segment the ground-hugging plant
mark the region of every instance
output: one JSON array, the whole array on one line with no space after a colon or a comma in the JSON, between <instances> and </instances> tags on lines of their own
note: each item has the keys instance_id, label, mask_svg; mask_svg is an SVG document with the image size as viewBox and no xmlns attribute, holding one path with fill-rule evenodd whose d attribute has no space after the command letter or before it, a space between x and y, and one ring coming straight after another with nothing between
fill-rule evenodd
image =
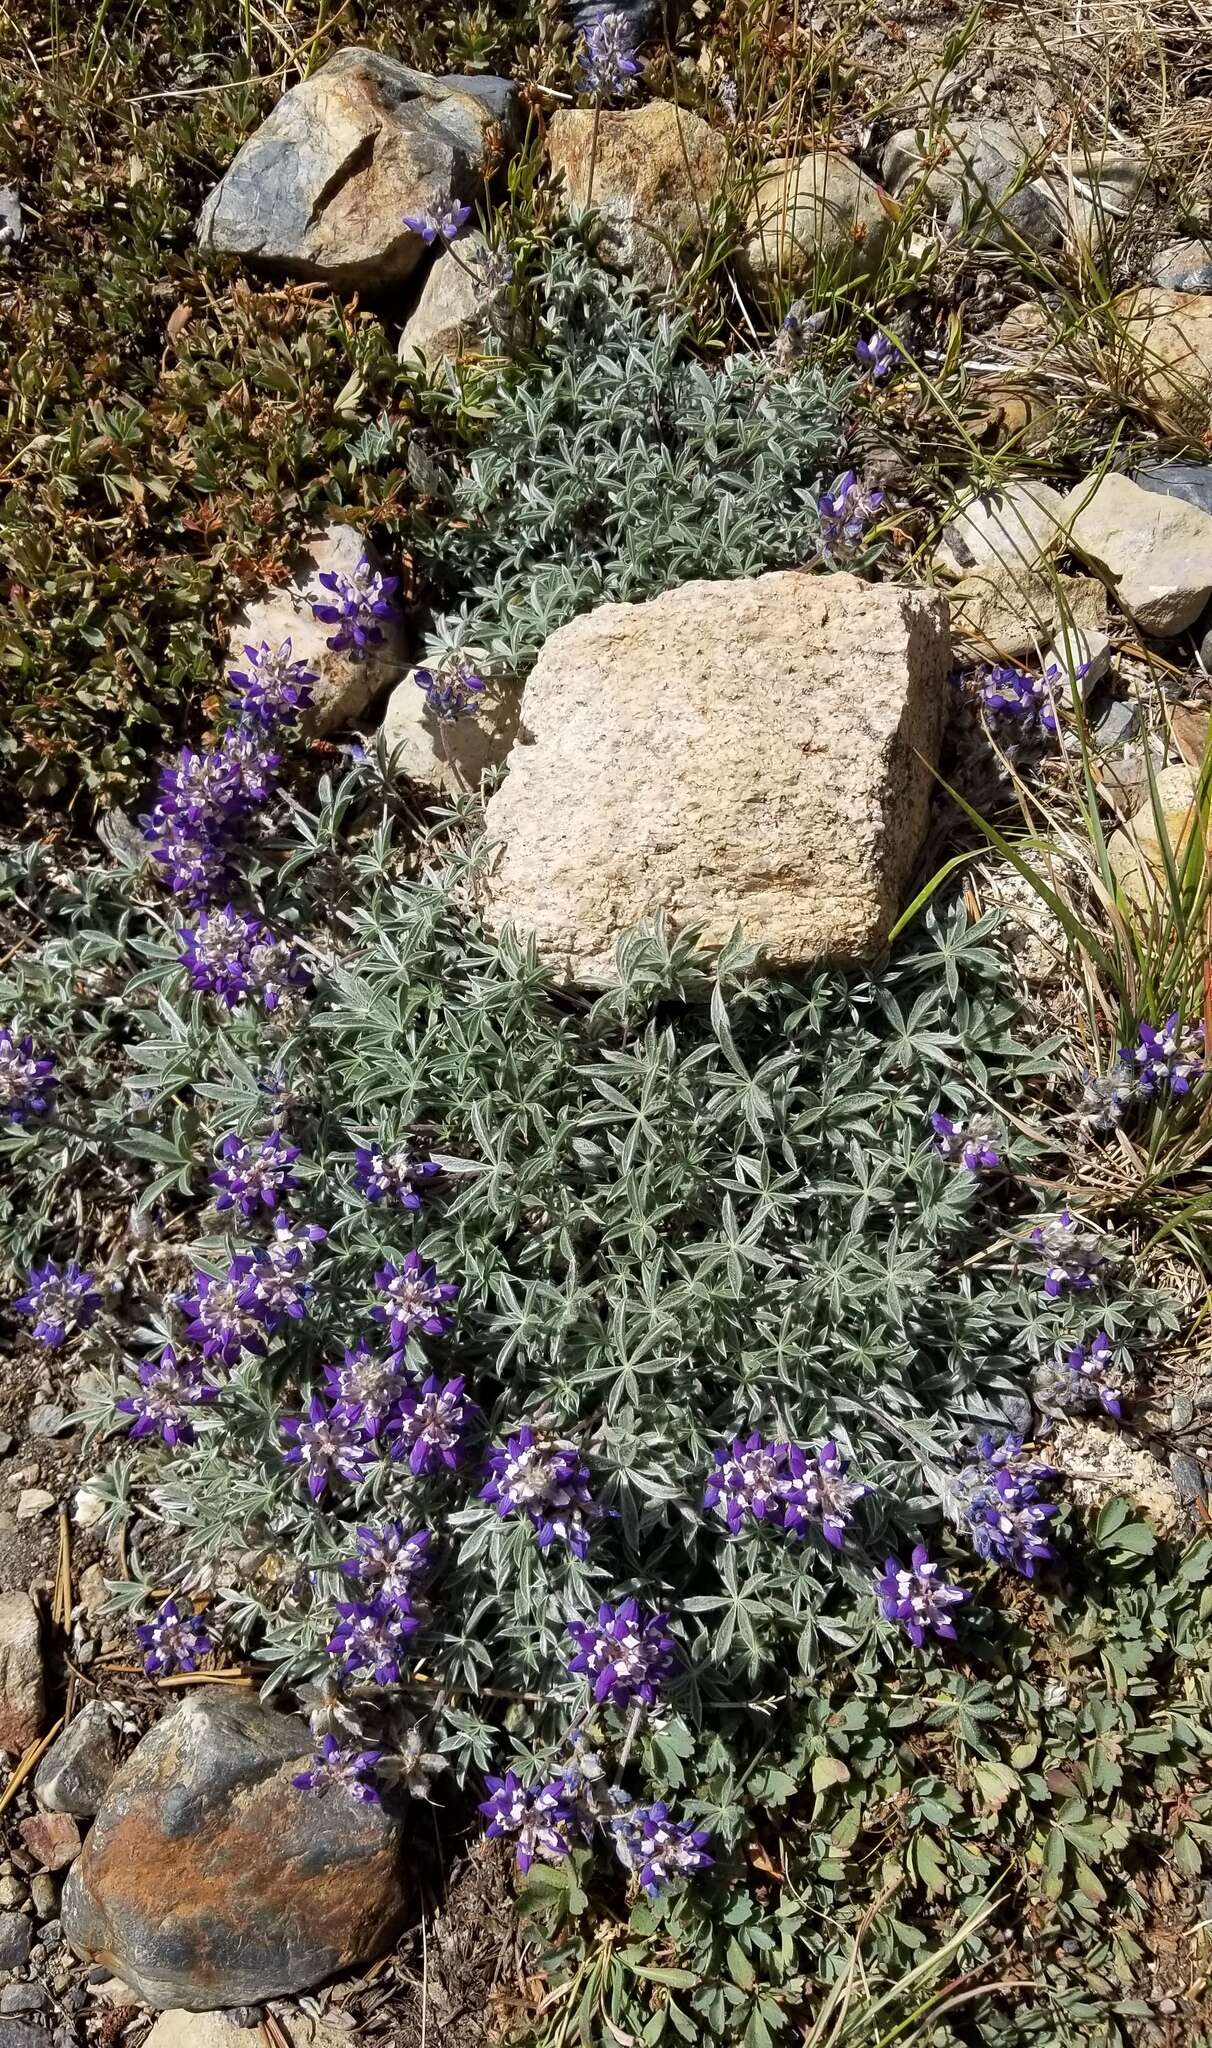
<instances>
[{"instance_id":1,"label":"ground-hugging plant","mask_svg":"<svg viewBox=\"0 0 1212 2048\"><path fill-rule=\"evenodd\" d=\"M487 428L449 483L445 510L420 558L459 600L436 636L514 672L527 668L552 630L601 602L641 600L695 578L742 576L807 562L820 554L824 538L817 499L842 462L854 374L827 375L806 357L785 366L776 355L738 351L716 368L704 366L688 349L689 319L654 315L628 281L591 260L592 229L561 230L537 267L525 302L535 329L537 360L500 381ZM864 505L849 504L845 549L857 559L866 527L880 507Z\"/></svg>"}]
</instances>

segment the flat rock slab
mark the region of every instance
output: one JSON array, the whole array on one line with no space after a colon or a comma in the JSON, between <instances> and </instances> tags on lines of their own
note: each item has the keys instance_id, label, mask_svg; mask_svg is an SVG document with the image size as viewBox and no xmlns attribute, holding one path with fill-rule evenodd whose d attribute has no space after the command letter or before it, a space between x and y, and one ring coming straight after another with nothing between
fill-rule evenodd
<instances>
[{"instance_id":1,"label":"flat rock slab","mask_svg":"<svg viewBox=\"0 0 1212 2048\"><path fill-rule=\"evenodd\" d=\"M446 211L452 204L473 200L519 130L521 101L510 82L488 77L430 78L377 51L350 46L285 94L241 149L201 210L197 239L204 250L248 258L280 272L339 285L386 286L409 276L425 250L424 238L404 224L404 216Z\"/></svg>"},{"instance_id":2,"label":"flat rock slab","mask_svg":"<svg viewBox=\"0 0 1212 2048\"><path fill-rule=\"evenodd\" d=\"M1063 515L1073 547L1108 584L1123 607L1145 631L1164 638L1178 634L1195 622L1212 592L1212 516L1180 498L1148 491L1121 474L1109 472L1096 482L1085 481L1075 486L1064 501Z\"/></svg>"},{"instance_id":3,"label":"flat rock slab","mask_svg":"<svg viewBox=\"0 0 1212 2048\"><path fill-rule=\"evenodd\" d=\"M38 1612L25 1592L0 1595L0 1751L14 1753L23 1751L42 1733L45 1717L44 1673Z\"/></svg>"},{"instance_id":4,"label":"flat rock slab","mask_svg":"<svg viewBox=\"0 0 1212 2048\"><path fill-rule=\"evenodd\" d=\"M211 2011L298 1992L381 1953L399 1929L405 1903L400 1871L401 1824L382 1810L341 1795L301 1793L290 1781L314 1746L305 1723L248 1699L202 1690L153 1727L116 1775L64 1891L62 1921L67 1940L88 1963L111 1969L152 2005Z\"/></svg>"},{"instance_id":5,"label":"flat rock slab","mask_svg":"<svg viewBox=\"0 0 1212 2048\"><path fill-rule=\"evenodd\" d=\"M946 603L939 593L869 585L850 575L813 576L793 571L725 582L694 582L640 605L605 605L551 636L524 688L520 734L506 780L487 806L487 835L502 846L489 886L491 919L535 936L541 953L569 978L610 980L615 944L626 929L662 913L676 928L695 927L708 948L720 945L737 925L774 961L792 965L870 960L881 952L923 836L945 705L950 649Z\"/></svg>"}]
</instances>

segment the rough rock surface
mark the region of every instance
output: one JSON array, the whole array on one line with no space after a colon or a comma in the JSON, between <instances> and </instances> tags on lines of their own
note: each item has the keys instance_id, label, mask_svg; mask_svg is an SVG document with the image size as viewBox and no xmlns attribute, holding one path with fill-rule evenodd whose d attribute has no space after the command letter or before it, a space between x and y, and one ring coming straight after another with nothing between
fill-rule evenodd
<instances>
[{"instance_id":1,"label":"rough rock surface","mask_svg":"<svg viewBox=\"0 0 1212 2048\"><path fill-rule=\"evenodd\" d=\"M780 285L805 285L817 272L823 281L847 281L875 267L894 225L880 188L843 155L823 148L798 158L775 159L764 169L748 211L740 262L752 286L763 295L773 296Z\"/></svg>"},{"instance_id":2,"label":"rough rock surface","mask_svg":"<svg viewBox=\"0 0 1212 2048\"><path fill-rule=\"evenodd\" d=\"M48 1811L88 1818L96 1813L117 1767L118 1735L113 1715L101 1700L88 1703L56 1740L39 1765L34 1782L35 1795L40 1805Z\"/></svg>"},{"instance_id":3,"label":"rough rock surface","mask_svg":"<svg viewBox=\"0 0 1212 2048\"><path fill-rule=\"evenodd\" d=\"M1106 589L1098 580L992 563L981 569L970 571L948 590L953 638L986 655L991 649L1008 662L1032 657L1068 619L1078 631L1101 634L1107 623Z\"/></svg>"},{"instance_id":4,"label":"rough rock surface","mask_svg":"<svg viewBox=\"0 0 1212 2048\"><path fill-rule=\"evenodd\" d=\"M493 292L482 281L475 267L488 249L482 235L475 231L459 238L458 254L440 254L427 275L418 304L403 326L398 352L401 363L416 359L428 364L455 358L483 343Z\"/></svg>"},{"instance_id":5,"label":"rough rock surface","mask_svg":"<svg viewBox=\"0 0 1212 2048\"><path fill-rule=\"evenodd\" d=\"M1151 267L1150 276L1153 283L1168 291L1179 293L1212 293L1212 241L1186 237L1158 253Z\"/></svg>"},{"instance_id":6,"label":"rough rock surface","mask_svg":"<svg viewBox=\"0 0 1212 2048\"><path fill-rule=\"evenodd\" d=\"M501 765L508 757L517 735L521 684L506 684L484 694L475 715L452 721L437 721L428 710L424 694L415 682L415 670L408 673L393 692L385 711L382 733L389 750L398 752L396 772L451 795L478 787L484 770Z\"/></svg>"},{"instance_id":7,"label":"rough rock surface","mask_svg":"<svg viewBox=\"0 0 1212 2048\"><path fill-rule=\"evenodd\" d=\"M1212 461L1171 460L1167 462L1145 466L1135 472L1134 481L1143 489L1158 495L1179 498L1212 516Z\"/></svg>"},{"instance_id":8,"label":"rough rock surface","mask_svg":"<svg viewBox=\"0 0 1212 2048\"><path fill-rule=\"evenodd\" d=\"M937 594L866 584L852 576L782 572L739 581L695 582L639 605L605 605L550 637L524 689L521 732L505 783L487 805L487 836L504 844L490 887L492 918L535 935L542 953L568 975L609 980L615 942L628 927L663 912L675 927L697 927L706 946L719 945L737 924L775 960L792 963L873 958L881 950L924 831L943 715L950 648L945 601Z\"/></svg>"},{"instance_id":9,"label":"rough rock surface","mask_svg":"<svg viewBox=\"0 0 1212 2048\"><path fill-rule=\"evenodd\" d=\"M399 1868L401 1826L381 1809L343 1798L303 1797L289 1782L314 1745L305 1724L251 1699L201 1689L151 1729L116 1775L64 1892L63 1932L79 1955L118 1974L153 2005L209 2010L297 1992L381 1953L400 1925L405 1903Z\"/></svg>"},{"instance_id":10,"label":"rough rock surface","mask_svg":"<svg viewBox=\"0 0 1212 2048\"><path fill-rule=\"evenodd\" d=\"M0 1751L21 1752L42 1733L45 1715L44 1673L38 1612L26 1594L17 1592L0 1596Z\"/></svg>"},{"instance_id":11,"label":"rough rock surface","mask_svg":"<svg viewBox=\"0 0 1212 2048\"><path fill-rule=\"evenodd\" d=\"M1152 1452L1117 1429L1087 1418L1059 1418L1049 1445L1049 1455L1066 1478L1076 1504L1094 1512L1120 1496L1129 1499L1162 1538L1184 1537L1191 1525L1166 1467Z\"/></svg>"},{"instance_id":12,"label":"rough rock surface","mask_svg":"<svg viewBox=\"0 0 1212 2048\"><path fill-rule=\"evenodd\" d=\"M972 497L957 511L945 529L945 537L934 557L934 569L959 577L994 564L1020 571L1031 569L1060 543L1063 498L1049 484L1032 480L1011 480L994 492Z\"/></svg>"},{"instance_id":13,"label":"rough rock surface","mask_svg":"<svg viewBox=\"0 0 1212 2048\"><path fill-rule=\"evenodd\" d=\"M1192 430L1194 439L1201 440L1207 429L1209 407L1212 402L1212 295L1155 289L1124 293L1114 304L1122 322L1127 345L1139 353L1139 381L1144 394L1168 417Z\"/></svg>"},{"instance_id":14,"label":"rough rock surface","mask_svg":"<svg viewBox=\"0 0 1212 2048\"><path fill-rule=\"evenodd\" d=\"M1149 789L1147 769L1142 768L1128 824L1114 831L1107 844L1108 861L1119 885L1137 907L1148 912L1159 899L1164 902L1170 891L1167 857L1179 867L1191 841L1191 834L1198 827L1199 813L1194 801L1196 785L1192 770L1183 762L1155 772L1155 793Z\"/></svg>"},{"instance_id":15,"label":"rough rock surface","mask_svg":"<svg viewBox=\"0 0 1212 2048\"><path fill-rule=\"evenodd\" d=\"M408 277L426 246L402 218L473 199L517 129L520 108L516 89L506 81L487 77L430 78L379 52L350 46L285 94L242 148L202 209L197 238L202 249L252 259L281 272L343 285L384 286Z\"/></svg>"},{"instance_id":16,"label":"rough rock surface","mask_svg":"<svg viewBox=\"0 0 1212 2048\"><path fill-rule=\"evenodd\" d=\"M636 108L617 111L560 110L551 115L546 144L550 168L563 179L565 200L573 210L591 204L605 226L599 252L604 260L631 273L638 283L654 291L668 291L676 282L687 260L702 250L729 163L726 139L699 117L660 98Z\"/></svg>"},{"instance_id":17,"label":"rough rock surface","mask_svg":"<svg viewBox=\"0 0 1212 2048\"><path fill-rule=\"evenodd\" d=\"M295 658L305 660L318 677L306 723L308 731L321 736L355 719L377 695L397 680L404 666L402 632L397 622L383 621L384 641L358 662L327 647L333 628L314 619L311 603L331 598L318 580L322 573L352 574L363 554L371 553L357 528L335 523L306 539L293 581L252 604L231 628L229 638L229 664L239 670L245 645L266 641L274 648L289 637Z\"/></svg>"},{"instance_id":18,"label":"rough rock surface","mask_svg":"<svg viewBox=\"0 0 1212 2048\"><path fill-rule=\"evenodd\" d=\"M1176 498L1146 491L1123 475L1109 472L1096 482L1082 481L1063 500L1063 515L1075 551L1108 583L1120 603L1145 631L1163 637L1177 635L1195 622L1212 592L1212 516Z\"/></svg>"}]
</instances>

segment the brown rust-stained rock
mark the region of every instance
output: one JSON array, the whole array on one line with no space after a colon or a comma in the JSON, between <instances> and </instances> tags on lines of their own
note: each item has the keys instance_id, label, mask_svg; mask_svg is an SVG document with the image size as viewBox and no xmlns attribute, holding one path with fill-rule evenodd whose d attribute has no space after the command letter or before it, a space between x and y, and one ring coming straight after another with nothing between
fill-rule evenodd
<instances>
[{"instance_id":1,"label":"brown rust-stained rock","mask_svg":"<svg viewBox=\"0 0 1212 2048\"><path fill-rule=\"evenodd\" d=\"M1212 297L1205 292L1185 292L1146 288L1122 294L1115 302L1115 311L1123 325L1125 365L1135 375L1146 398L1169 418L1188 428L1197 440L1207 432L1212 399Z\"/></svg>"},{"instance_id":2,"label":"brown rust-stained rock","mask_svg":"<svg viewBox=\"0 0 1212 2048\"><path fill-rule=\"evenodd\" d=\"M546 150L553 173L562 178L566 202L576 210L591 204L604 225L599 251L605 261L629 272L649 290L669 290L687 261L702 251L727 171L729 153L725 139L697 116L668 101L654 100L639 108L614 111L558 110L550 119Z\"/></svg>"},{"instance_id":3,"label":"brown rust-stained rock","mask_svg":"<svg viewBox=\"0 0 1212 2048\"><path fill-rule=\"evenodd\" d=\"M776 962L869 960L881 951L922 839L943 718L950 651L946 602L939 593L869 585L854 576L781 572L732 582L694 582L642 604L604 606L551 636L524 688L519 742L486 814L489 839L504 842L490 885L490 917L535 935L541 952L568 976L609 980L615 943L627 928L661 913L676 927L695 927L708 947L718 946L737 925Z\"/></svg>"},{"instance_id":4,"label":"brown rust-stained rock","mask_svg":"<svg viewBox=\"0 0 1212 2048\"><path fill-rule=\"evenodd\" d=\"M24 1591L0 1595L0 1751L15 1753L24 1751L42 1733L45 1717L44 1673L38 1612Z\"/></svg>"},{"instance_id":5,"label":"brown rust-stained rock","mask_svg":"<svg viewBox=\"0 0 1212 2048\"><path fill-rule=\"evenodd\" d=\"M64 1892L62 1919L66 1938L86 1961L109 1968L152 2004L206 2011L299 1992L384 1951L401 1923L405 1903L400 1871L401 1825L384 1811L334 1792L307 1795L290 1782L313 1746L306 1724L247 1698L202 1689L149 1731L114 1779Z\"/></svg>"}]
</instances>

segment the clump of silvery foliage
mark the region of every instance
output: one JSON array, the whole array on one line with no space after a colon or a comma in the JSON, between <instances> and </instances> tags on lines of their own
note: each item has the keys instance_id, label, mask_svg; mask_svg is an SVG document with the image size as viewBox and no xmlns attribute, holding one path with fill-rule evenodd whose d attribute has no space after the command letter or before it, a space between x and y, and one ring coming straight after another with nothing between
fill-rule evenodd
<instances>
[{"instance_id":1,"label":"clump of silvery foliage","mask_svg":"<svg viewBox=\"0 0 1212 2048\"><path fill-rule=\"evenodd\" d=\"M448 485L444 515L430 533L428 569L463 601L442 623L438 638L466 646L476 658L512 672L528 668L551 631L601 602L642 600L695 578L731 578L807 563L823 550L819 494L844 461L844 416L856 385L852 371L830 376L811 360L777 376L770 358L738 351L712 367L693 356L687 316L656 316L628 281L594 261L581 232L566 230L556 239L532 288L540 356L529 366L505 368L494 396L486 431Z\"/></svg>"},{"instance_id":2,"label":"clump of silvery foliage","mask_svg":"<svg viewBox=\"0 0 1212 2048\"><path fill-rule=\"evenodd\" d=\"M12 1055L0 1248L27 1290L8 1299L31 1339L93 1369L85 1410L105 1473L91 1484L113 1526L133 1522L132 1580L114 1588L155 1671L190 1670L212 1650L249 1656L271 1689L292 1690L312 1716L318 1754L299 1795L372 1797L393 1781L427 1795L443 1769L474 1776L490 1826L540 1857L602 1835L646 1887L709 1865L695 1789L668 1775L681 1728L730 1728L760 1686L776 1697L835 1650L900 1657L899 1637L962 1636L1006 1569L1044 1569L1057 1548L1044 1468L1023 1463L1017 1443L1029 1375L1045 1359L1092 1384L1169 1322L1168 1303L1125 1287L1116 1248L1081 1218L1039 1207L1009 1110L1046 1061L1017 1042L991 921L937 916L878 974L765 975L738 940L713 963L656 927L622 940L616 987L595 999L558 990L525 942L485 932L475 913L482 844L457 824L413 853L397 842L393 794L375 757L278 812L278 831L246 846L245 900L295 964L272 1004L237 931L238 974L199 959L196 912L173 904L144 866L50 874L36 851L12 868L7 890L45 925L0 981ZM610 1807L594 1806L588 1754L615 1760ZM714 1802L724 1842L743 1825L743 1803Z\"/></svg>"}]
</instances>

